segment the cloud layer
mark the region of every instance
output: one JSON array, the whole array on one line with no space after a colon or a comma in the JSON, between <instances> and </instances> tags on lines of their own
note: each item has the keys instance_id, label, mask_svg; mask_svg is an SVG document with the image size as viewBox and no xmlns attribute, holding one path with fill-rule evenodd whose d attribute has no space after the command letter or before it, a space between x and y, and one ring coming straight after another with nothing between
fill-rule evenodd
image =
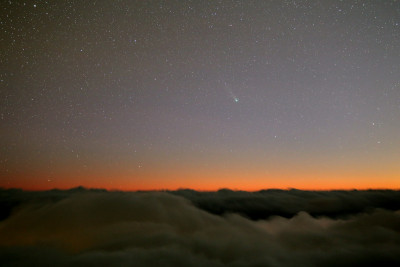
<instances>
[{"instance_id":1,"label":"cloud layer","mask_svg":"<svg viewBox=\"0 0 400 267\"><path fill-rule=\"evenodd\" d=\"M238 213L253 220L264 219L277 215L289 218L304 210L312 216L325 216L333 218L344 218L350 215L363 212L368 212L377 208L392 210L400 210L400 191L386 190L361 190L345 191L341 190L335 191L305 191L293 189L291 190L280 190L276 189L268 190L262 190L257 192L235 191L227 189L223 189L216 192L199 192L192 190L181 190L170 192L176 195L182 196L188 199L198 207L211 213L219 215L227 213Z\"/></svg>"},{"instance_id":2,"label":"cloud layer","mask_svg":"<svg viewBox=\"0 0 400 267\"><path fill-rule=\"evenodd\" d=\"M312 217L307 210L298 212L290 218L270 214L267 220L252 220L232 212L221 216L210 213L195 206L187 198L164 192L138 192L134 193L85 190L61 191L53 191L37 193L18 191L2 190L0 195L2 207L9 207L9 215L3 214L3 219L0 223L0 264L7 266L15 265L60 266L209 266L346 266L376 265L395 266L400 264L400 212L377 208L353 214L347 214L346 218ZM283 197L276 205L284 203L291 207L298 205L294 199L290 201ZM264 205L262 201L258 203L249 196L249 201L255 205ZM215 194L235 194L223 191Z\"/></svg>"}]
</instances>

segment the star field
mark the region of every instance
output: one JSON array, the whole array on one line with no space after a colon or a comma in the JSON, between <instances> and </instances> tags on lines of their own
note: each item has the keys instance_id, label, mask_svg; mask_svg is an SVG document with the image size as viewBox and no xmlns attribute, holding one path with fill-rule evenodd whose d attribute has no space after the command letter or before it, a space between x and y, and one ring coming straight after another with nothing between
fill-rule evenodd
<instances>
[{"instance_id":1,"label":"star field","mask_svg":"<svg viewBox=\"0 0 400 267\"><path fill-rule=\"evenodd\" d=\"M399 188L400 124L400 1L104 1L5 1L1 2L0 103L0 187L47 188L66 188L79 185L131 190L189 187L197 189L216 189L223 187L252 190L271 187L312 189L327 188Z\"/></svg>"}]
</instances>

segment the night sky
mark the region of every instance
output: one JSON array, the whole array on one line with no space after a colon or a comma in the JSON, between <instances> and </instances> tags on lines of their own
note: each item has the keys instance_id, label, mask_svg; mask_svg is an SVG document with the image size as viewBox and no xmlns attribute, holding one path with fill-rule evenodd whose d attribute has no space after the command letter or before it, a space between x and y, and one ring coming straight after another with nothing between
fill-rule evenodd
<instances>
[{"instance_id":1,"label":"night sky","mask_svg":"<svg viewBox=\"0 0 400 267\"><path fill-rule=\"evenodd\" d=\"M193 188L199 190L215 190L222 188L253 190L268 188L328 189L400 188L400 1L78 1L10 1L0 3L0 187L32 189L68 188L79 186L126 190Z\"/></svg>"}]
</instances>

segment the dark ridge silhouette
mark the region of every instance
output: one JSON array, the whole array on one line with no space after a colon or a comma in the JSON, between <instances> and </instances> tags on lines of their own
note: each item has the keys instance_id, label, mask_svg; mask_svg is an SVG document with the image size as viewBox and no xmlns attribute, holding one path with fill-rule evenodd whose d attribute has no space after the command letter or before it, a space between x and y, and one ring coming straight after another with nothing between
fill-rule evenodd
<instances>
[{"instance_id":1,"label":"dark ridge silhouette","mask_svg":"<svg viewBox=\"0 0 400 267\"><path fill-rule=\"evenodd\" d=\"M255 192L239 191L235 191L225 188L217 191L203 192L190 189L181 189L174 191L165 190L161 191L170 194L183 197L188 200L197 207L203 210L216 215L222 215L232 213L239 214L253 220L267 219L273 216L281 216L286 218L290 218L302 211L306 212L314 217L319 217L324 216L332 218L345 218L351 215L371 211L375 209L400 210L400 191L396 190L356 190L306 191L294 189L287 190L275 189L266 189ZM90 192L95 193L104 193L109 191L102 189L89 189L81 186L65 190L54 189L47 191L24 191L20 189L0 189L0 220L4 220L11 215L13 209L21 205L33 204L38 205L49 202L56 202L75 194L81 194ZM150 193L147 191L139 191L135 193ZM132 194L136 192L123 192L127 194Z\"/></svg>"},{"instance_id":2,"label":"dark ridge silhouette","mask_svg":"<svg viewBox=\"0 0 400 267\"><path fill-rule=\"evenodd\" d=\"M394 190L353 190L347 191L343 190L323 191L306 191L294 189L288 190L270 189L272 190L261 190L256 192L236 191L223 189L216 192L197 192L193 190L183 190L171 191L170 193L184 197L188 199L196 206L211 213L219 215L230 213L238 213L253 220L266 219L272 216L280 216L288 218L292 217L302 210L315 217L324 216L335 218L342 218L350 215L373 210L378 208L390 210L395 210L400 209L400 191Z\"/></svg>"}]
</instances>

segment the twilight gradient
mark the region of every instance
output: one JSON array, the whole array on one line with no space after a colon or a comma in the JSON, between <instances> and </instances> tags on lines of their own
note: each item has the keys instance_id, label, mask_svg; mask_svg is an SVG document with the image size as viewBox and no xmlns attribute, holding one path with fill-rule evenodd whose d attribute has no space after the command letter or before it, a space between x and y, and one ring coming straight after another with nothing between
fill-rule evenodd
<instances>
[{"instance_id":1,"label":"twilight gradient","mask_svg":"<svg viewBox=\"0 0 400 267\"><path fill-rule=\"evenodd\" d=\"M294 187L303 189L400 188L400 1L92 1L17 1L1 2L0 46L0 187L32 189L68 188L80 185L124 190L193 188L200 190L213 190L223 187L251 190Z\"/></svg>"}]
</instances>

